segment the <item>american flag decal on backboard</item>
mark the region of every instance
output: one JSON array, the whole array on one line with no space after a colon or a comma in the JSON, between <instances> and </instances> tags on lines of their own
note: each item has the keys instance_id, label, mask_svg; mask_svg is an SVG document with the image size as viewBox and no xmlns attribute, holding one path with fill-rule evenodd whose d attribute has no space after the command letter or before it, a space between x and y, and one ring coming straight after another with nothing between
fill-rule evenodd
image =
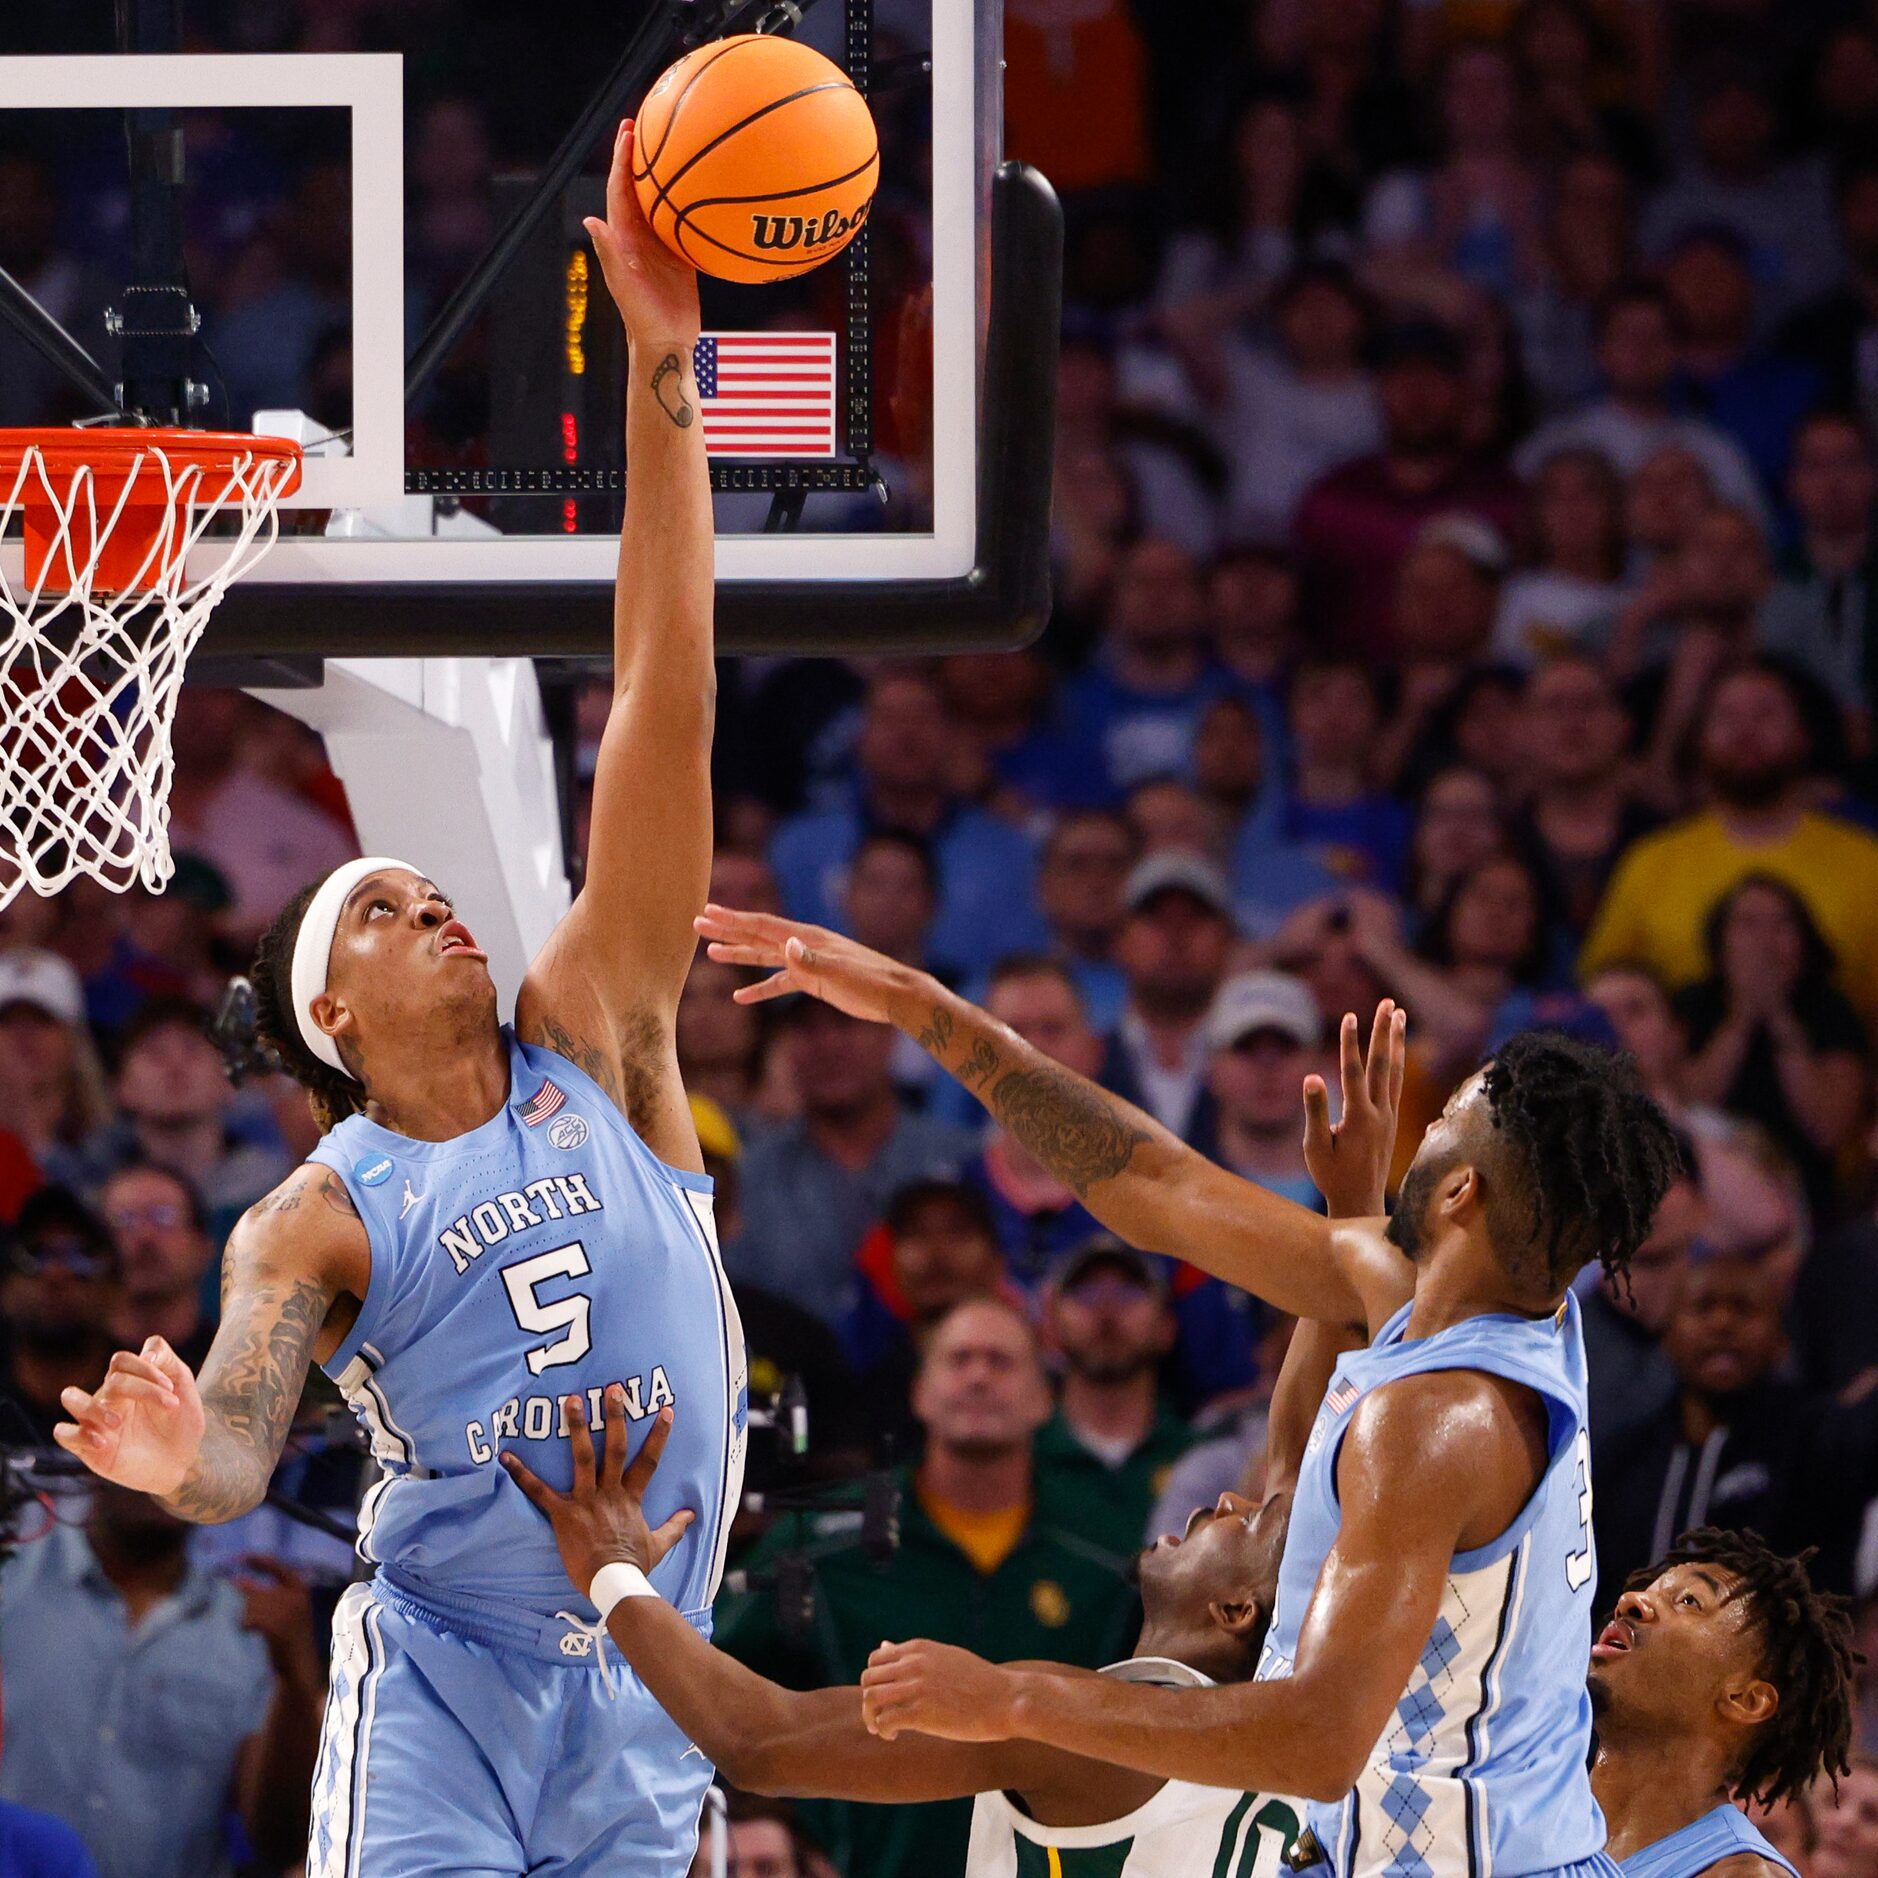
<instances>
[{"instance_id":1,"label":"american flag decal on backboard","mask_svg":"<svg viewBox=\"0 0 1878 1878\"><path fill-rule=\"evenodd\" d=\"M535 1127L553 1115L566 1103L566 1093L552 1081L544 1081L533 1098L518 1111L526 1126Z\"/></svg>"},{"instance_id":2,"label":"american flag decal on backboard","mask_svg":"<svg viewBox=\"0 0 1878 1878\"><path fill-rule=\"evenodd\" d=\"M1339 1385L1328 1393L1325 1399L1334 1414L1341 1415L1351 1407L1360 1398L1362 1391L1348 1382Z\"/></svg>"},{"instance_id":3,"label":"american flag decal on backboard","mask_svg":"<svg viewBox=\"0 0 1878 1878\"><path fill-rule=\"evenodd\" d=\"M836 454L836 335L812 332L704 333L694 349L694 371L710 457L825 458Z\"/></svg>"}]
</instances>

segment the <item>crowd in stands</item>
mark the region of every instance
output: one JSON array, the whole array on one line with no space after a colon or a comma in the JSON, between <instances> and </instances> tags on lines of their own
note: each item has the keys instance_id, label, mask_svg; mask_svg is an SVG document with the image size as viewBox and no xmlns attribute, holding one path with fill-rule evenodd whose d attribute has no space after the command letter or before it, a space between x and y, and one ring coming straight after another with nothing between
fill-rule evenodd
<instances>
[{"instance_id":1,"label":"crowd in stands","mask_svg":"<svg viewBox=\"0 0 1878 1878\"><path fill-rule=\"evenodd\" d=\"M1008 143L1062 187L1070 228L1055 460L1056 613L1032 649L914 661L728 660L721 671L715 900L829 924L941 977L1253 1183L1316 1206L1300 1148L1302 1077L1333 1069L1336 1019L1396 997L1412 1018L1398 1173L1447 1096L1511 1034L1538 1024L1627 1049L1685 1139L1685 1166L1627 1283L1584 1279L1602 1598L1691 1525L1751 1526L1860 1604L1862 1648L1878 1650L1878 118L1878 5L1829 0L1248 0L1210 26L1151 0L1008 0ZM1131 1633L1130 1553L1226 1488L1258 1489L1266 1402L1289 1326L1243 1293L1120 1243L909 1041L818 1004L735 1005L736 971L699 959L677 1029L760 1396L804 1380L822 1475L884 1467L902 1490L899 1549L883 1556L859 1507L752 1523L718 1637L785 1680L851 1680L880 1638L932 1634L1000 1656L1108 1661ZM61 1389L155 1330L195 1361L214 1327L216 1254L233 1221L307 1151L315 1131L296 1089L268 1076L231 1086L205 1020L263 923L298 885L355 849L342 796L311 733L240 695L191 687L182 699L170 890L17 899L0 917L0 1443L46 1439ZM321 1669L309 1646L349 1569L344 1543L264 1509L232 1528L192 1534L108 1495L8 1566L0 1612L8 1727L0 1790L70 1821L106 1878L288 1864ZM963 1833L958 1809L779 1808L736 1799L731 1830L741 1874L913 1878ZM441 87L414 201L437 254L472 250L489 225L490 142L530 148L525 125ZM1770 1825L1807 1878L1878 1874L1878 1677L1865 1672L1859 1766ZM343 1528L359 1467L310 1388L282 1484ZM0 263L20 271L41 182L0 161ZM280 5L339 45L371 45L373 5ZM158 1768L128 1760L139 1705L174 1746ZM143 1807L175 1822L161 1850L123 1827ZM597 678L569 718L596 737L607 689Z\"/></svg>"}]
</instances>

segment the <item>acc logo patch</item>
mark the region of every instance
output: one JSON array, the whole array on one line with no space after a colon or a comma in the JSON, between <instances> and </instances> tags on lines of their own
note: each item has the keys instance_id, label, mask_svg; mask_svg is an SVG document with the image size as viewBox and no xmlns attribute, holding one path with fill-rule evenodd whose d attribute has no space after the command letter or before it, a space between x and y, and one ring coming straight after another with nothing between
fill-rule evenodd
<instances>
[{"instance_id":1,"label":"acc logo patch","mask_svg":"<svg viewBox=\"0 0 1878 1878\"><path fill-rule=\"evenodd\" d=\"M1046 1627L1057 1628L1067 1623L1071 1615L1070 1603L1062 1587L1053 1580L1041 1579L1032 1585L1029 1595L1029 1603L1033 1616Z\"/></svg>"},{"instance_id":2,"label":"acc logo patch","mask_svg":"<svg viewBox=\"0 0 1878 1878\"><path fill-rule=\"evenodd\" d=\"M586 1119L576 1114L566 1114L555 1120L548 1130L548 1139L557 1149L570 1150L580 1147L588 1140L590 1131Z\"/></svg>"},{"instance_id":3,"label":"acc logo patch","mask_svg":"<svg viewBox=\"0 0 1878 1878\"><path fill-rule=\"evenodd\" d=\"M389 1178L394 1170L394 1164L390 1157L381 1157L375 1160L355 1164L354 1176L363 1187L376 1187Z\"/></svg>"}]
</instances>

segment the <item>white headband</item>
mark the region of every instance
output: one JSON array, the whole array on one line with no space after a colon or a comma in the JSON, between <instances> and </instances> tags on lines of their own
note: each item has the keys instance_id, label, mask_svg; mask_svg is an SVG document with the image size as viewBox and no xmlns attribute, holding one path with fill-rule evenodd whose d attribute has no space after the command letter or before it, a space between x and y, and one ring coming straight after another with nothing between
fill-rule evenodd
<instances>
[{"instance_id":1,"label":"white headband","mask_svg":"<svg viewBox=\"0 0 1878 1878\"><path fill-rule=\"evenodd\" d=\"M347 1074L335 1041L313 1020L310 1005L327 990L331 949L341 911L352 890L369 875L386 870L402 870L426 878L420 869L390 857L370 856L337 867L317 889L299 925L289 974L294 1016L302 1039L316 1058L342 1074Z\"/></svg>"}]
</instances>

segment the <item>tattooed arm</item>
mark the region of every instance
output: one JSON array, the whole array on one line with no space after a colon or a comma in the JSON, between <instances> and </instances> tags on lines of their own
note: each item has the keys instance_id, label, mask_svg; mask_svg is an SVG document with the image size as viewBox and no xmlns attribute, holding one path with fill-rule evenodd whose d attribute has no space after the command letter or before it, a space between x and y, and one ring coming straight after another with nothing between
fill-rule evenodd
<instances>
[{"instance_id":1,"label":"tattooed arm","mask_svg":"<svg viewBox=\"0 0 1878 1878\"><path fill-rule=\"evenodd\" d=\"M231 1235L224 1257L221 1322L199 1379L160 1336L148 1339L139 1353L119 1351L95 1394L68 1388L61 1399L73 1421L58 1425L56 1440L102 1477L158 1497L181 1518L212 1524L236 1518L261 1502L315 1356L329 1356L342 1340L370 1283L370 1255L367 1235L341 1179L329 1169L309 1163L248 1211Z\"/></svg>"},{"instance_id":2,"label":"tattooed arm","mask_svg":"<svg viewBox=\"0 0 1878 1878\"><path fill-rule=\"evenodd\" d=\"M716 960L773 969L775 976L735 994L745 1003L802 990L867 1020L891 1023L911 1036L976 1096L1005 1130L1070 1187L1103 1224L1135 1246L1178 1256L1299 1316L1364 1327L1380 1323L1406 1296L1402 1263L1367 1221L1331 1221L1228 1172L1201 1156L1142 1111L1052 1060L1005 1026L931 978L823 929L713 906L696 922ZM1306 1138L1314 1175L1379 1206L1393 1141L1403 1032L1391 1006L1379 1010L1367 1063L1358 1050L1353 1020L1343 1030L1345 1119L1332 1128L1320 1084Z\"/></svg>"},{"instance_id":3,"label":"tattooed arm","mask_svg":"<svg viewBox=\"0 0 1878 1878\"><path fill-rule=\"evenodd\" d=\"M627 124L616 143L605 220L586 224L627 333L626 452L630 467L614 611L614 693L595 772L585 886L532 967L516 1012L519 1035L564 1054L602 1084L658 1156L696 1171L702 1164L677 1068L674 1035L676 1004L696 948L690 922L706 897L711 857L710 753L715 710L713 516L702 423L698 421L692 359L700 320L695 271L663 246L645 223L630 178L632 134Z\"/></svg>"}]
</instances>

